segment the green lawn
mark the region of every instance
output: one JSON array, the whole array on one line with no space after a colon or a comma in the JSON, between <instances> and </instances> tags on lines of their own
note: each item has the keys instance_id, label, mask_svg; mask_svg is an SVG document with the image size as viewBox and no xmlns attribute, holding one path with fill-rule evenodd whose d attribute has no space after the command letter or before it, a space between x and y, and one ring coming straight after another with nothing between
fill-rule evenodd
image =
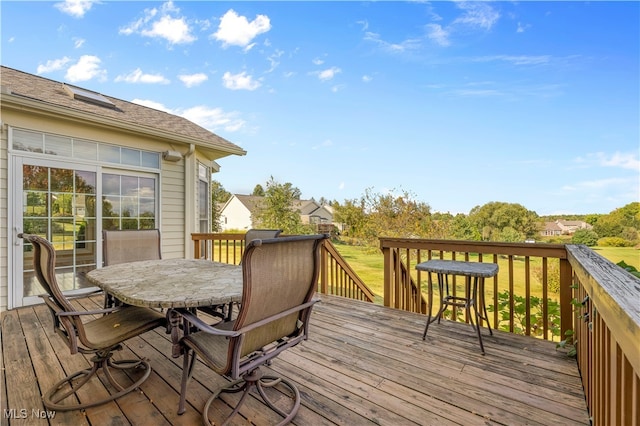
<instances>
[{"instance_id":1,"label":"green lawn","mask_svg":"<svg viewBox=\"0 0 640 426\"><path fill-rule=\"evenodd\" d=\"M618 262L623 261L627 264L634 267L640 271L640 250L632 247L592 247L593 250L610 261L617 264Z\"/></svg>"}]
</instances>

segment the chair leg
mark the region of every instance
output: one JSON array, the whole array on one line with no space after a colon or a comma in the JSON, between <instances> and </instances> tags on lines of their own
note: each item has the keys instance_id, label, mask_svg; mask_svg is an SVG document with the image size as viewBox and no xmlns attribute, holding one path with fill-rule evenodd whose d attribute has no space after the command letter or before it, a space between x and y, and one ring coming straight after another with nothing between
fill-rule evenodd
<instances>
[{"instance_id":1,"label":"chair leg","mask_svg":"<svg viewBox=\"0 0 640 426\"><path fill-rule=\"evenodd\" d=\"M179 405L177 414L182 415L186 410L185 406L186 404L186 389L189 381L193 373L194 368L196 361L197 356L195 351L190 351L186 348L183 357L183 372L181 382L181 387ZM188 352L192 352L192 356L190 357Z\"/></svg>"},{"instance_id":2,"label":"chair leg","mask_svg":"<svg viewBox=\"0 0 640 426\"><path fill-rule=\"evenodd\" d=\"M136 389L150 376L151 370L149 363L145 360L141 359L135 360L123 360L117 361L111 359L112 352L96 354L92 359L93 364L92 368L79 371L69 375L56 383L43 397L44 405L49 409L59 411L63 411L80 410L104 404L114 400ZM96 401L92 401L84 403L74 403L80 400L76 392L96 376L101 369L110 384L115 388L116 392L111 394L107 397ZM111 369L125 370L136 369L144 369L144 374L137 381L126 387L123 386L112 376ZM74 394L75 398L71 399ZM67 403L63 403L66 399Z\"/></svg>"},{"instance_id":3,"label":"chair leg","mask_svg":"<svg viewBox=\"0 0 640 426\"><path fill-rule=\"evenodd\" d=\"M269 376L265 376L259 368L256 368L239 379L231 382L225 386L217 390L208 400L203 409L203 425L212 425L208 418L209 409L214 400L218 398L223 393L243 393L231 414L226 418L222 424L223 426L227 425L233 416L238 413L241 407L252 388L255 387L267 406L284 418L277 426L287 425L295 417L299 409L301 402L300 394L296 386L291 382L281 377ZM293 406L288 412L283 410L278 407L270 400L266 394L265 389L279 384L285 385L292 392Z\"/></svg>"}]
</instances>

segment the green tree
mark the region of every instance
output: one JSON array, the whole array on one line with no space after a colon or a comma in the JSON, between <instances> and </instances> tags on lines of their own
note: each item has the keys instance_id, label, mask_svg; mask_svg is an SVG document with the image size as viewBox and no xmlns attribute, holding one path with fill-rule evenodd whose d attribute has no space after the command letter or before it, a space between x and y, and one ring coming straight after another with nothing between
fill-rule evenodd
<instances>
[{"instance_id":1,"label":"green tree","mask_svg":"<svg viewBox=\"0 0 640 426\"><path fill-rule=\"evenodd\" d=\"M334 204L334 221L343 224L344 231L343 235L347 237L356 238L360 238L364 236L364 230L368 219L365 213L363 200L350 199L352 200L345 200L342 205L338 203Z\"/></svg>"},{"instance_id":2,"label":"green tree","mask_svg":"<svg viewBox=\"0 0 640 426\"><path fill-rule=\"evenodd\" d=\"M259 196L264 197L265 195L265 191L261 184L257 184L254 188L254 189L251 195L255 196Z\"/></svg>"},{"instance_id":3,"label":"green tree","mask_svg":"<svg viewBox=\"0 0 640 426\"><path fill-rule=\"evenodd\" d=\"M382 194L374 192L372 188L367 188L364 195L360 199L346 200L343 205L334 205L335 220L345 225L345 236L358 239L365 244L375 246L380 236L392 237L426 237L431 231L441 235L444 225L432 219L429 205L425 203L416 201L412 195L405 191L398 193L391 193Z\"/></svg>"},{"instance_id":4,"label":"green tree","mask_svg":"<svg viewBox=\"0 0 640 426\"><path fill-rule=\"evenodd\" d=\"M622 224L619 219L615 215L609 214L600 217L597 222L593 226L593 231L601 237L617 237L621 235L624 229Z\"/></svg>"},{"instance_id":5,"label":"green tree","mask_svg":"<svg viewBox=\"0 0 640 426\"><path fill-rule=\"evenodd\" d=\"M365 237L368 240L377 240L379 236L396 237L424 237L429 232L431 221L430 205L416 201L411 193L403 191L398 194L392 192L384 194L374 193L371 189L367 189L364 196L365 209L368 213L367 230Z\"/></svg>"},{"instance_id":6,"label":"green tree","mask_svg":"<svg viewBox=\"0 0 640 426\"><path fill-rule=\"evenodd\" d=\"M620 208L614 210L609 214L616 220L624 227L629 227L637 229L640 229L640 202L632 202Z\"/></svg>"},{"instance_id":7,"label":"green tree","mask_svg":"<svg viewBox=\"0 0 640 426\"><path fill-rule=\"evenodd\" d=\"M220 221L221 217L221 211L222 205L228 201L231 197L231 193L225 190L221 183L215 180L212 180L211 185L212 206L211 219L211 224L212 232L221 232L221 225Z\"/></svg>"},{"instance_id":8,"label":"green tree","mask_svg":"<svg viewBox=\"0 0 640 426\"><path fill-rule=\"evenodd\" d=\"M519 232L513 228L509 227L506 227L499 231L499 241L508 242L521 242L525 239L522 233Z\"/></svg>"},{"instance_id":9,"label":"green tree","mask_svg":"<svg viewBox=\"0 0 640 426\"><path fill-rule=\"evenodd\" d=\"M473 225L467 216L463 214L458 214L452 219L452 224L450 237L461 240L465 240L478 241L482 239L481 233Z\"/></svg>"},{"instance_id":10,"label":"green tree","mask_svg":"<svg viewBox=\"0 0 640 426\"><path fill-rule=\"evenodd\" d=\"M538 233L542 224L538 216L535 212L528 210L520 204L500 202L491 202L481 206L477 206L472 209L469 214L469 219L475 228L482 236L482 240L500 241L502 231L506 228L511 228L526 238L535 237Z\"/></svg>"},{"instance_id":11,"label":"green tree","mask_svg":"<svg viewBox=\"0 0 640 426\"><path fill-rule=\"evenodd\" d=\"M294 203L298 198L300 191L289 183L281 184L274 180L272 175L266 185L265 195L261 206L253 218L254 225L257 227L282 229L284 234L306 234L314 232L310 226L303 225L300 215L300 212L293 207Z\"/></svg>"},{"instance_id":12,"label":"green tree","mask_svg":"<svg viewBox=\"0 0 640 426\"><path fill-rule=\"evenodd\" d=\"M573 244L583 244L589 246L597 246L599 237L597 233L592 230L586 229L578 229L573 235L571 240Z\"/></svg>"}]
</instances>

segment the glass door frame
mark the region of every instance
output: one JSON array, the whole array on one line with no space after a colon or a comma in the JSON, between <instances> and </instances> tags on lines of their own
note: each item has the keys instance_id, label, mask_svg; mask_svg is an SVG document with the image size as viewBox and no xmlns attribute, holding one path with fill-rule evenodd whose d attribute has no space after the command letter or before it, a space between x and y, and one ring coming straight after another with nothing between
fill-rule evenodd
<instances>
[{"instance_id":1,"label":"glass door frame","mask_svg":"<svg viewBox=\"0 0 640 426\"><path fill-rule=\"evenodd\" d=\"M8 289L8 309L40 303L42 299L38 296L25 296L23 279L24 269L24 245L17 235L23 231L24 218L23 211L23 185L24 181L23 166L35 166L96 173L96 187L99 184L100 167L96 165L91 165L49 157L48 158L14 155L9 158L10 167L9 172L8 186L9 221L12 225L10 233L8 255L12 257L9 262L12 268L9 272L10 282ZM96 238L96 263L101 257L101 245ZM97 195L98 187L96 188L96 211L99 207L100 200ZM96 221L96 237L98 237L100 224Z\"/></svg>"},{"instance_id":2,"label":"glass door frame","mask_svg":"<svg viewBox=\"0 0 640 426\"><path fill-rule=\"evenodd\" d=\"M103 173L117 174L123 176L153 177L155 181L155 219L156 227L160 229L160 190L161 176L160 172L144 171L121 168L96 163L92 164L70 161L49 156L45 157L24 155L14 152L9 154L8 163L8 219L10 226L8 238L8 272L9 282L7 288L7 296L8 309L35 304L42 303L42 299L38 296L25 296L23 276L24 276L24 265L23 242L17 236L23 229L23 166L28 165L96 173L96 186L95 190L96 202L96 231L95 241L96 261L97 268L102 264L102 244L103 214L102 210L103 188Z\"/></svg>"}]
</instances>

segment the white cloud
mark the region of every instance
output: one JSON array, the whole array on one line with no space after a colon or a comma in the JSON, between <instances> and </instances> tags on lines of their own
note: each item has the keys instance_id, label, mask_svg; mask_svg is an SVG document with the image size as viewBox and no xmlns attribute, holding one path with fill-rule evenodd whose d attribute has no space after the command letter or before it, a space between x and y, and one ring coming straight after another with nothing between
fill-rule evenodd
<instances>
[{"instance_id":1,"label":"white cloud","mask_svg":"<svg viewBox=\"0 0 640 426\"><path fill-rule=\"evenodd\" d=\"M322 81L328 81L333 79L337 74L342 72L341 68L336 67L332 67L321 71L317 71L310 74L316 75Z\"/></svg>"},{"instance_id":2,"label":"white cloud","mask_svg":"<svg viewBox=\"0 0 640 426\"><path fill-rule=\"evenodd\" d=\"M37 75L48 73L62 69L65 65L72 60L66 56L60 59L49 60L43 65L39 65L37 68Z\"/></svg>"},{"instance_id":3,"label":"white cloud","mask_svg":"<svg viewBox=\"0 0 640 426\"><path fill-rule=\"evenodd\" d=\"M607 178L603 179L588 181L584 181L571 185L566 185L562 187L563 190L568 191L576 191L584 189L588 189L592 190L597 189L616 188L625 187L633 183L637 184L637 182L627 178Z\"/></svg>"},{"instance_id":4,"label":"white cloud","mask_svg":"<svg viewBox=\"0 0 640 426\"><path fill-rule=\"evenodd\" d=\"M399 43L392 43L385 41L381 39L379 34L371 32L365 32L364 39L366 41L370 41L375 43L383 49L387 51L395 53L402 52L419 48L421 44L419 39L406 39Z\"/></svg>"},{"instance_id":5,"label":"white cloud","mask_svg":"<svg viewBox=\"0 0 640 426\"><path fill-rule=\"evenodd\" d=\"M162 104L154 101L149 100L135 99L134 99L130 102L140 105L158 110L172 114L174 113L173 111L166 107Z\"/></svg>"},{"instance_id":6,"label":"white cloud","mask_svg":"<svg viewBox=\"0 0 640 426\"><path fill-rule=\"evenodd\" d=\"M72 82L86 81L96 77L102 80L106 79L106 71L100 68L101 61L97 56L89 55L82 55L78 62L67 69L66 79Z\"/></svg>"},{"instance_id":7,"label":"white cloud","mask_svg":"<svg viewBox=\"0 0 640 426\"><path fill-rule=\"evenodd\" d=\"M217 31L211 36L215 39L222 42L224 47L231 45L243 47L247 50L253 46L252 41L255 37L262 33L268 32L271 28L270 19L265 15L257 15L253 21L249 22L247 18L243 16L239 16L232 8L222 17Z\"/></svg>"},{"instance_id":8,"label":"white cloud","mask_svg":"<svg viewBox=\"0 0 640 426\"><path fill-rule=\"evenodd\" d=\"M333 146L333 142L329 139L328 139L326 140L325 140L321 143L312 147L313 150L317 150L323 148L329 148Z\"/></svg>"},{"instance_id":9,"label":"white cloud","mask_svg":"<svg viewBox=\"0 0 640 426\"><path fill-rule=\"evenodd\" d=\"M209 130L214 132L222 129L228 132L234 132L240 130L245 126L246 122L238 117L238 113L234 112L226 112L219 108L212 108L205 106L197 106L186 109L172 109L167 107L163 104L151 100L135 99L130 102L140 105L158 110L185 118Z\"/></svg>"},{"instance_id":10,"label":"white cloud","mask_svg":"<svg viewBox=\"0 0 640 426\"><path fill-rule=\"evenodd\" d=\"M86 40L82 38L74 37L73 40L74 44L74 48L78 49L79 48L83 46Z\"/></svg>"},{"instance_id":11,"label":"white cloud","mask_svg":"<svg viewBox=\"0 0 640 426\"><path fill-rule=\"evenodd\" d=\"M158 20L153 23L150 29L145 29L141 31L141 35L154 38L157 37L164 38L172 44L181 44L193 42L197 38L190 34L190 28L183 18L173 18L169 16L163 16Z\"/></svg>"},{"instance_id":12,"label":"white cloud","mask_svg":"<svg viewBox=\"0 0 640 426\"><path fill-rule=\"evenodd\" d=\"M176 16L181 10L174 6L172 1L163 4L160 10L153 8L144 10L144 16L124 27L119 30L119 34L129 35L137 33L143 36L153 38L159 38L168 41L170 45L177 44L186 44L195 41L197 38L191 34L191 28L184 17Z\"/></svg>"},{"instance_id":13,"label":"white cloud","mask_svg":"<svg viewBox=\"0 0 640 426\"><path fill-rule=\"evenodd\" d=\"M368 83L372 81L373 79L373 77L369 75L364 75L362 76L362 80L364 83Z\"/></svg>"},{"instance_id":14,"label":"white cloud","mask_svg":"<svg viewBox=\"0 0 640 426\"><path fill-rule=\"evenodd\" d=\"M185 75L179 75L178 78L184 83L187 88L193 87L199 85L208 80L208 76L203 73L195 73L197 74Z\"/></svg>"},{"instance_id":15,"label":"white cloud","mask_svg":"<svg viewBox=\"0 0 640 426\"><path fill-rule=\"evenodd\" d=\"M588 157L594 158L598 165L608 167L613 167L640 171L640 161L637 154L631 153L624 153L616 152L612 154L607 154L600 152L593 154L589 154Z\"/></svg>"},{"instance_id":16,"label":"white cloud","mask_svg":"<svg viewBox=\"0 0 640 426\"><path fill-rule=\"evenodd\" d=\"M493 55L489 56L484 56L472 58L471 61L476 62L485 62L500 61L509 62L515 65L542 65L551 62L552 57L548 55L517 55L519 56L511 55Z\"/></svg>"},{"instance_id":17,"label":"white cloud","mask_svg":"<svg viewBox=\"0 0 640 426\"><path fill-rule=\"evenodd\" d=\"M91 8L96 1L90 0L66 0L63 2L55 3L54 6L62 12L71 16L78 18L82 18Z\"/></svg>"},{"instance_id":18,"label":"white cloud","mask_svg":"<svg viewBox=\"0 0 640 426\"><path fill-rule=\"evenodd\" d=\"M320 58L316 58L312 60L312 63L315 65L320 65L324 64L324 60Z\"/></svg>"},{"instance_id":19,"label":"white cloud","mask_svg":"<svg viewBox=\"0 0 640 426\"><path fill-rule=\"evenodd\" d=\"M499 19L501 15L497 11L488 4L484 2L470 1L472 2L456 2L456 6L464 11L464 14L454 20L453 24L457 24L474 27L479 27L486 30L490 30Z\"/></svg>"},{"instance_id":20,"label":"white cloud","mask_svg":"<svg viewBox=\"0 0 640 426\"><path fill-rule=\"evenodd\" d=\"M523 33L530 28L531 28L531 25L529 24L523 24L520 22L517 23L517 28L516 32L519 33Z\"/></svg>"},{"instance_id":21,"label":"white cloud","mask_svg":"<svg viewBox=\"0 0 640 426\"><path fill-rule=\"evenodd\" d=\"M279 59L284 53L284 51L280 50L276 50L273 54L268 57L267 58L267 59L270 63L270 68L265 72L268 73L273 72L277 67L280 64Z\"/></svg>"},{"instance_id":22,"label":"white cloud","mask_svg":"<svg viewBox=\"0 0 640 426\"><path fill-rule=\"evenodd\" d=\"M437 44L441 46L448 46L451 44L449 38L449 31L444 29L441 25L437 24L428 24L426 25L428 32L427 37L433 41Z\"/></svg>"},{"instance_id":23,"label":"white cloud","mask_svg":"<svg viewBox=\"0 0 640 426\"><path fill-rule=\"evenodd\" d=\"M255 90L261 86L261 82L254 79L250 74L249 76L246 72L242 72L238 74L232 74L229 72L225 72L223 76L223 84L225 88L233 90L248 90L252 91Z\"/></svg>"},{"instance_id":24,"label":"white cloud","mask_svg":"<svg viewBox=\"0 0 640 426\"><path fill-rule=\"evenodd\" d=\"M204 106L197 106L178 112L179 115L209 130L214 131L222 129L228 132L234 132L239 130L245 126L245 121L237 117L237 113L226 113L220 108L211 108Z\"/></svg>"},{"instance_id":25,"label":"white cloud","mask_svg":"<svg viewBox=\"0 0 640 426\"><path fill-rule=\"evenodd\" d=\"M137 69L128 74L119 75L115 80L117 82L135 83L154 84L167 84L171 82L160 74L145 74L139 67Z\"/></svg>"}]
</instances>

